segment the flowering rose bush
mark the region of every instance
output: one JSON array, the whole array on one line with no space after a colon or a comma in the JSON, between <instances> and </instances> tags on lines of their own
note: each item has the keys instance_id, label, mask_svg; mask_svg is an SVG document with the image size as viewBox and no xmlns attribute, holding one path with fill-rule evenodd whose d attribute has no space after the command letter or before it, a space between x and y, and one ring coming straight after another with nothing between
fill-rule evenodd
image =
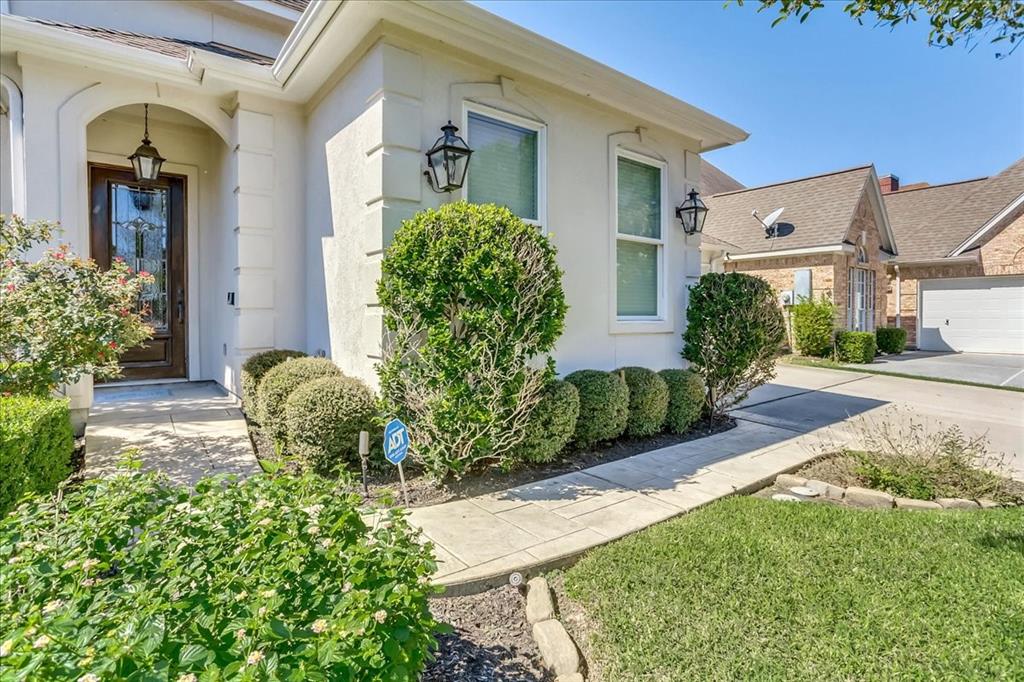
<instances>
[{"instance_id":1,"label":"flowering rose bush","mask_svg":"<svg viewBox=\"0 0 1024 682\"><path fill-rule=\"evenodd\" d=\"M194 492L169 486L158 475L133 473L85 483L57 499L33 498L0 521L0 559L3 563L0 606L0 667L14 679L101 680L415 680L426 662L437 626L427 606L435 563L397 510L369 529L357 510L358 499L320 477L254 477L238 483L221 477L200 481Z\"/></svg>"},{"instance_id":2,"label":"flowering rose bush","mask_svg":"<svg viewBox=\"0 0 1024 682\"><path fill-rule=\"evenodd\" d=\"M42 221L27 223L21 217L0 215L0 390L22 393L44 393L61 384L72 383L89 373L101 379L118 376L118 359L124 351L145 341L152 333L138 312L138 299L143 286L154 281L147 272L134 273L123 261L115 260L108 271L101 270L95 261L79 258L65 245L46 250L39 260L31 262L25 256L33 246L50 241L57 228L54 224Z\"/></svg>"}]
</instances>

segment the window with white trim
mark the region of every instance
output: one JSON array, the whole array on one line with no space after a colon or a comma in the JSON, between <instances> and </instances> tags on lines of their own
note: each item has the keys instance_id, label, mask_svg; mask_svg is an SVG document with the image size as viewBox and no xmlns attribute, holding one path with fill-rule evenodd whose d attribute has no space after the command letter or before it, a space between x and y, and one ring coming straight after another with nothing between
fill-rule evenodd
<instances>
[{"instance_id":1,"label":"window with white trim","mask_svg":"<svg viewBox=\"0 0 1024 682\"><path fill-rule=\"evenodd\" d=\"M616 239L616 311L618 320L656 320L663 318L663 283L665 236L665 163L618 149L616 156L616 199L615 203Z\"/></svg>"},{"instance_id":2,"label":"window with white trim","mask_svg":"<svg viewBox=\"0 0 1024 682\"><path fill-rule=\"evenodd\" d=\"M473 104L466 107L466 141L473 150L465 184L466 199L472 203L491 203L508 207L514 214L531 223L544 224L544 150L545 126L538 122L480 105Z\"/></svg>"},{"instance_id":3,"label":"window with white trim","mask_svg":"<svg viewBox=\"0 0 1024 682\"><path fill-rule=\"evenodd\" d=\"M847 329L858 331L874 331L875 305L875 272L864 268L849 268L848 285L847 314Z\"/></svg>"}]
</instances>

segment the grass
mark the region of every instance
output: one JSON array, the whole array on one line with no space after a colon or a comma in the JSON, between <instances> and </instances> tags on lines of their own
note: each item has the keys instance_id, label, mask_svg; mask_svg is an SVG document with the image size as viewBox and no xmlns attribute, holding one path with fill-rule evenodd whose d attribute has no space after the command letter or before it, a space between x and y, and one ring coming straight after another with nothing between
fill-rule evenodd
<instances>
[{"instance_id":1,"label":"grass","mask_svg":"<svg viewBox=\"0 0 1024 682\"><path fill-rule=\"evenodd\" d=\"M856 372L943 383L971 386L1018 392L1024 392L1024 388L1013 386L1007 386L947 378L927 376L875 369L868 365L849 366L827 358L821 358L793 355L786 355L779 358L780 362L791 365L824 368L852 372Z\"/></svg>"},{"instance_id":2,"label":"grass","mask_svg":"<svg viewBox=\"0 0 1024 682\"><path fill-rule=\"evenodd\" d=\"M1024 679L1024 527L1024 510L1012 509L963 512L858 511L829 505L782 503L751 497L734 497L593 551L566 573L566 591L585 609L591 653L604 680L752 680L969 679Z\"/></svg>"}]
</instances>

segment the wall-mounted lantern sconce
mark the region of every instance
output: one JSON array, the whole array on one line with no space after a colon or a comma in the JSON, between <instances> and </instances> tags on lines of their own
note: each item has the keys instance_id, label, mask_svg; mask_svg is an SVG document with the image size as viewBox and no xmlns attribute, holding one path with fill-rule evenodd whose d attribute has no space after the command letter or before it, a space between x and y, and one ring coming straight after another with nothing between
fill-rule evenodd
<instances>
[{"instance_id":1,"label":"wall-mounted lantern sconce","mask_svg":"<svg viewBox=\"0 0 1024 682\"><path fill-rule=\"evenodd\" d=\"M681 221L684 232L688 235L693 235L702 231L708 210L704 202L700 199L699 194L696 190L692 190L688 193L688 197L680 206L676 208L676 216Z\"/></svg>"},{"instance_id":2,"label":"wall-mounted lantern sconce","mask_svg":"<svg viewBox=\"0 0 1024 682\"><path fill-rule=\"evenodd\" d=\"M447 124L441 127L443 135L437 139L432 148L426 153L429 170L424 172L432 189L438 193L444 193L456 190L463 186L470 157L472 151L464 140L456 134L459 129L449 120Z\"/></svg>"},{"instance_id":3,"label":"wall-mounted lantern sconce","mask_svg":"<svg viewBox=\"0 0 1024 682\"><path fill-rule=\"evenodd\" d=\"M158 180L162 164L165 160L151 143L148 134L148 102L145 106L145 130L142 143L128 159L132 164L136 179L140 182L150 182Z\"/></svg>"}]
</instances>

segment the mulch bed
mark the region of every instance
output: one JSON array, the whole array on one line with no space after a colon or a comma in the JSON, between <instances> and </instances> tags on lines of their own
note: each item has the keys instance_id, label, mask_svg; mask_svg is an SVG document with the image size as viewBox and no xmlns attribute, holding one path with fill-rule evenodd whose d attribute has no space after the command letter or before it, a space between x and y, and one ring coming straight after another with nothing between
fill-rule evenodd
<instances>
[{"instance_id":1,"label":"mulch bed","mask_svg":"<svg viewBox=\"0 0 1024 682\"><path fill-rule=\"evenodd\" d=\"M525 618L525 599L517 589L507 585L480 594L462 597L440 598L431 600L431 611L438 620L453 625L454 632L438 636L439 649L420 678L422 682L515 682L552 681L555 677L543 668L540 656Z\"/></svg>"},{"instance_id":2,"label":"mulch bed","mask_svg":"<svg viewBox=\"0 0 1024 682\"><path fill-rule=\"evenodd\" d=\"M497 467L491 467L468 475L459 480L438 484L410 459L404 465L409 501L408 508L427 506L499 491L670 446L726 431L735 426L735 420L728 418L723 420L701 420L686 434L679 435L666 433L646 438L621 438L593 449L567 453L563 458L547 464L533 464L511 471L504 471ZM385 468L371 470L368 477L369 499L379 506L389 497L397 504L402 503L400 483L396 467L387 464ZM274 448L270 439L263 435L258 426L249 421L249 430L258 458L275 460ZM362 491L361 482L356 488Z\"/></svg>"}]
</instances>

